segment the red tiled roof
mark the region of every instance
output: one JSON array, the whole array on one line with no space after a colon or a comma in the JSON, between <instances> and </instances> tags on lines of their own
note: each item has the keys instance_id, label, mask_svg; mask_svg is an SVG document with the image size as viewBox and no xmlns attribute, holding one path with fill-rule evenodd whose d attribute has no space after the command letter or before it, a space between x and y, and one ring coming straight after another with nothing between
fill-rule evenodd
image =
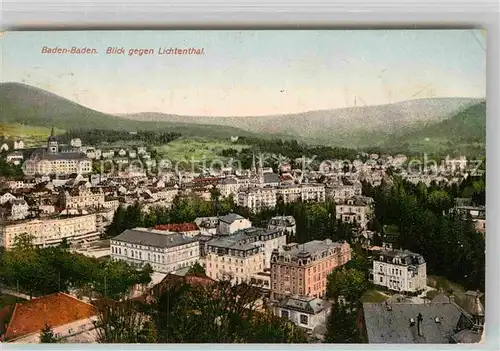
<instances>
[{"instance_id":1,"label":"red tiled roof","mask_svg":"<svg viewBox=\"0 0 500 351\"><path fill-rule=\"evenodd\" d=\"M46 324L52 327L56 327L94 316L97 312L96 308L90 304L79 300L69 295L62 293L55 293L22 303L17 303L15 306L3 340L7 340L39 332L44 328Z\"/></svg>"},{"instance_id":2,"label":"red tiled roof","mask_svg":"<svg viewBox=\"0 0 500 351\"><path fill-rule=\"evenodd\" d=\"M170 273L169 273L157 284L150 289L147 294L159 296L166 290L174 286L179 285L187 284L191 286L201 287L205 287L211 284L215 283L215 281L209 277L204 274L189 274L184 276L180 276Z\"/></svg>"},{"instance_id":3,"label":"red tiled roof","mask_svg":"<svg viewBox=\"0 0 500 351\"><path fill-rule=\"evenodd\" d=\"M152 229L159 230L169 231L178 232L183 232L194 231L198 230L198 227L193 223L183 223L179 224L169 224L157 225Z\"/></svg>"}]
</instances>

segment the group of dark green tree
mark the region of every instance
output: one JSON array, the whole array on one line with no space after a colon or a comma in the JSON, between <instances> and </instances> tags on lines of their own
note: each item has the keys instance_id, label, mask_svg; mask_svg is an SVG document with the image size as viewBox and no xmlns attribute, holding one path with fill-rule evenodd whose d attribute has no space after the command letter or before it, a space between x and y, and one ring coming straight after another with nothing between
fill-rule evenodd
<instances>
[{"instance_id":1,"label":"group of dark green tree","mask_svg":"<svg viewBox=\"0 0 500 351\"><path fill-rule=\"evenodd\" d=\"M326 327L326 332L324 342L329 343L362 343L366 342L363 331L360 325L362 306L362 297L372 284L369 282L367 272L371 267L366 252L363 251L360 244L356 243L353 247L352 256L351 260L343 266L336 269L329 274L327 281L327 297L332 304L332 308L327 320Z\"/></svg>"},{"instance_id":2,"label":"group of dark green tree","mask_svg":"<svg viewBox=\"0 0 500 351\"><path fill-rule=\"evenodd\" d=\"M171 208L163 207L152 208L148 213L143 213L140 204L136 203L125 208L121 205L116 211L112 222L106 232L108 236L113 237L128 229L136 227L150 227L160 224L193 222L195 218L222 215L232 212L239 214L251 220L254 226L260 227L265 226L272 217L283 215L292 215L296 221L296 235L288 237L290 241L301 243L313 240L331 239L335 241L344 240L351 242L354 237L354 224L344 223L336 218L334 201L327 201L323 203L315 202L305 202L299 201L286 204L280 199L275 209L266 209L256 213L245 207L236 206L232 197L220 198L218 190L214 188L212 192L212 201L205 201L197 196L177 196L174 200Z\"/></svg>"},{"instance_id":3,"label":"group of dark green tree","mask_svg":"<svg viewBox=\"0 0 500 351\"><path fill-rule=\"evenodd\" d=\"M23 171L21 166L19 165L15 165L7 162L5 158L4 158L2 154L0 154L0 177L13 178L19 178L23 176Z\"/></svg>"},{"instance_id":4,"label":"group of dark green tree","mask_svg":"<svg viewBox=\"0 0 500 351\"><path fill-rule=\"evenodd\" d=\"M470 177L459 185L449 186L434 184L428 187L421 183L416 185L395 176L390 184L386 183L376 187L366 184L362 185L364 194L374 199L374 217L370 225L377 234L375 245L387 240L383 228L397 228L399 235L393 245L419 253L425 257L429 274L441 275L470 289L479 289L484 291L485 269L485 237L477 231L472 220L451 211L454 206L456 197L469 196L476 205L484 205L485 197L485 176L474 179ZM335 241L344 240L352 243L355 235L354 225L336 220L335 205L331 200L321 203L299 201L286 204L279 200L276 208L254 213L245 208L237 206L231 198L220 199L217 189L213 189L213 201L205 201L196 196L184 197L178 196L170 209L163 207L154 208L147 214L143 213L139 204L119 208L107 232L108 236L115 236L127 229L140 226L149 227L159 224L192 222L196 217L221 215L234 212L250 219L255 226L265 226L270 218L280 215L292 215L296 221L296 235L288 239L298 243L329 238Z\"/></svg>"},{"instance_id":5,"label":"group of dark green tree","mask_svg":"<svg viewBox=\"0 0 500 351\"><path fill-rule=\"evenodd\" d=\"M244 284L232 287L229 281L218 281L207 285L191 285L185 282L172 284L161 290L154 290L147 300L108 301L98 304L100 313L96 323L99 342L104 343L302 343L307 342L307 336L305 332L286 319L273 315L270 311L260 310L258 307L261 296L259 290Z\"/></svg>"},{"instance_id":6,"label":"group of dark green tree","mask_svg":"<svg viewBox=\"0 0 500 351\"><path fill-rule=\"evenodd\" d=\"M42 248L33 246L33 238L25 234L16 237L14 247L0 253L0 281L3 285L31 296L39 296L56 292L65 292L76 291L83 296L93 298L106 297L119 299L127 295L131 287L137 284L148 284L151 280L152 268L148 265L138 271L122 261L103 260L85 256L81 254L71 252L68 245L65 241L59 246Z\"/></svg>"},{"instance_id":7,"label":"group of dark green tree","mask_svg":"<svg viewBox=\"0 0 500 351\"><path fill-rule=\"evenodd\" d=\"M478 289L484 292L485 276L485 238L483 234L478 232L470 216L464 216L453 211L456 197L470 197L474 205L484 205L485 197L485 177L470 177L459 185L450 186L441 184L432 184L428 187L421 183L414 184L394 176L392 184L385 184L375 187L365 184L363 190L366 195L374 198L375 206L375 218L373 224L374 229L381 234L384 241L384 228L397 228L398 235L395 241L396 246L422 254L426 260L428 274L439 275L458 283L469 289Z\"/></svg>"},{"instance_id":8,"label":"group of dark green tree","mask_svg":"<svg viewBox=\"0 0 500 351\"><path fill-rule=\"evenodd\" d=\"M82 130L78 129L69 130L60 136L59 137L62 142L70 143L71 139L78 138L86 145L99 145L103 143L130 142L140 142L149 145L158 145L165 144L178 138L182 135L174 132L158 131L138 131L133 133L122 130L116 130L86 129Z\"/></svg>"}]
</instances>

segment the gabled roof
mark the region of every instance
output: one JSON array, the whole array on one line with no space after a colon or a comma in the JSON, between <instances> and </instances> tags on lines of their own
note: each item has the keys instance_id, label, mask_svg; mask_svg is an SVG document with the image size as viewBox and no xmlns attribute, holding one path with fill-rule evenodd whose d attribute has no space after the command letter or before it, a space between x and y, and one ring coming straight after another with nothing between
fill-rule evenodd
<instances>
[{"instance_id":1,"label":"gabled roof","mask_svg":"<svg viewBox=\"0 0 500 351\"><path fill-rule=\"evenodd\" d=\"M230 213L226 215L219 217L219 220L225 223L231 224L237 220L240 220L245 218L235 213Z\"/></svg>"},{"instance_id":2,"label":"gabled roof","mask_svg":"<svg viewBox=\"0 0 500 351\"><path fill-rule=\"evenodd\" d=\"M300 296L296 295L284 299L279 302L279 305L281 308L293 310L310 314L316 314L322 311L331 307L331 303L325 300L318 298L311 297L307 296Z\"/></svg>"},{"instance_id":3,"label":"gabled roof","mask_svg":"<svg viewBox=\"0 0 500 351\"><path fill-rule=\"evenodd\" d=\"M279 183L280 181L280 176L274 173L264 173L263 176L264 183Z\"/></svg>"},{"instance_id":4,"label":"gabled roof","mask_svg":"<svg viewBox=\"0 0 500 351\"><path fill-rule=\"evenodd\" d=\"M52 327L56 327L91 317L96 315L97 311L94 306L64 293L56 293L47 295L25 302L16 304L13 309L11 317L3 337L4 340L9 340L39 332L44 328L46 324Z\"/></svg>"},{"instance_id":5,"label":"gabled roof","mask_svg":"<svg viewBox=\"0 0 500 351\"><path fill-rule=\"evenodd\" d=\"M186 284L191 286L204 287L215 283L215 281L209 277L204 274L193 273L182 276L170 273L163 278L161 282L152 287L147 294L158 296L162 294L165 291L174 286L180 286Z\"/></svg>"}]
</instances>

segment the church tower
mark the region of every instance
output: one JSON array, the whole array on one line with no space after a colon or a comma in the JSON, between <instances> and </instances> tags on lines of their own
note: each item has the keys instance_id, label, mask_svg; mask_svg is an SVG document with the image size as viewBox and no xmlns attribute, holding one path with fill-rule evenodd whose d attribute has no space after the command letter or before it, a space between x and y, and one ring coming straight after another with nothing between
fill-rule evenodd
<instances>
[{"instance_id":1,"label":"church tower","mask_svg":"<svg viewBox=\"0 0 500 351\"><path fill-rule=\"evenodd\" d=\"M55 127L52 127L51 132L51 134L48 139L47 146L47 151L50 153L57 153L59 152L58 147L58 143L55 135L54 128Z\"/></svg>"}]
</instances>

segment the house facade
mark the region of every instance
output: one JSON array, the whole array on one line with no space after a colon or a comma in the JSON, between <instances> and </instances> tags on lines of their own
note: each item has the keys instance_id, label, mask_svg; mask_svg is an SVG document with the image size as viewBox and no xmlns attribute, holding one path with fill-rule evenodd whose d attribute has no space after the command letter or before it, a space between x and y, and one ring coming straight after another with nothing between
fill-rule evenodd
<instances>
[{"instance_id":1,"label":"house facade","mask_svg":"<svg viewBox=\"0 0 500 351\"><path fill-rule=\"evenodd\" d=\"M275 229L285 233L286 234L292 236L294 236L296 232L296 225L295 218L292 216L278 216L270 219L268 223L268 229Z\"/></svg>"},{"instance_id":2,"label":"house facade","mask_svg":"<svg viewBox=\"0 0 500 351\"><path fill-rule=\"evenodd\" d=\"M265 269L270 268L270 261L273 250L277 249L286 243L286 235L276 230L271 230L260 228L246 228L228 236L224 236L208 241L206 245L207 249L206 256L206 271L208 276L215 280L228 279L237 284L244 282L249 282L254 278L257 280L265 280L263 276L257 277L258 273L262 273Z\"/></svg>"},{"instance_id":3,"label":"house facade","mask_svg":"<svg viewBox=\"0 0 500 351\"><path fill-rule=\"evenodd\" d=\"M79 174L88 174L92 172L92 162L84 153L78 152L59 152L59 145L53 129L47 143L47 148L40 152L35 152L25 163L25 173L28 175L67 175L76 173Z\"/></svg>"},{"instance_id":4,"label":"house facade","mask_svg":"<svg viewBox=\"0 0 500 351\"><path fill-rule=\"evenodd\" d=\"M310 331L321 326L326 326L327 318L331 311L331 303L325 300L319 298L313 297L295 295L286 298L279 302L274 308L274 312L277 316L288 319L296 325Z\"/></svg>"},{"instance_id":5,"label":"house facade","mask_svg":"<svg viewBox=\"0 0 500 351\"><path fill-rule=\"evenodd\" d=\"M237 214L231 213L227 215L219 217L218 222L218 235L229 235L234 233L240 230L246 229L251 227L252 223L247 219Z\"/></svg>"},{"instance_id":6,"label":"house facade","mask_svg":"<svg viewBox=\"0 0 500 351\"><path fill-rule=\"evenodd\" d=\"M267 188L249 188L238 193L237 200L238 205L249 208L254 212L258 212L264 209L269 208L275 208L277 201L277 189L272 187Z\"/></svg>"},{"instance_id":7,"label":"house facade","mask_svg":"<svg viewBox=\"0 0 500 351\"><path fill-rule=\"evenodd\" d=\"M176 233L143 228L136 228L127 230L110 240L111 254L112 260L121 260L126 262L137 268L142 268L145 264L149 264L155 272L163 273L167 274L193 265L200 259L200 249L198 240Z\"/></svg>"},{"instance_id":8,"label":"house facade","mask_svg":"<svg viewBox=\"0 0 500 351\"><path fill-rule=\"evenodd\" d=\"M56 245L60 244L64 238L70 242L91 241L97 240L100 234L96 230L96 218L95 214L88 214L74 216L27 220L19 221L8 223L4 226L2 235L0 238L0 245L8 249L14 245L14 240L16 236L25 233L33 237L33 245L42 247Z\"/></svg>"},{"instance_id":9,"label":"house facade","mask_svg":"<svg viewBox=\"0 0 500 351\"><path fill-rule=\"evenodd\" d=\"M336 218L349 223L356 223L360 228L365 229L372 216L373 211L372 209L373 199L368 197L360 196L356 196L343 201L336 205Z\"/></svg>"},{"instance_id":10,"label":"house facade","mask_svg":"<svg viewBox=\"0 0 500 351\"><path fill-rule=\"evenodd\" d=\"M317 240L308 242L300 245L295 243L284 245L281 249L273 250L271 258L271 298L275 300L280 300L288 296L296 295L316 297L320 298L324 296L326 292L327 276L332 270L347 263L351 258L351 248L347 242L333 242L329 239L322 241Z\"/></svg>"},{"instance_id":11,"label":"house facade","mask_svg":"<svg viewBox=\"0 0 500 351\"><path fill-rule=\"evenodd\" d=\"M411 252L407 250L383 250L378 252L374 253L373 268L370 274L370 280L376 285L381 286L393 291L411 293L415 293L423 291L427 285L426 266L426 262L422 255Z\"/></svg>"}]
</instances>

